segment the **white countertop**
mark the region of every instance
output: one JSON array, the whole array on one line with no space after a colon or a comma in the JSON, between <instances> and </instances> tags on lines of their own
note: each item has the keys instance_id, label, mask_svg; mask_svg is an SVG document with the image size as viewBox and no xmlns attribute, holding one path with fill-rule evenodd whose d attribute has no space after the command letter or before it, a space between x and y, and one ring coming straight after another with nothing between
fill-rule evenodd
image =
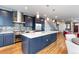
<instances>
[{"instance_id":1,"label":"white countertop","mask_svg":"<svg viewBox=\"0 0 79 59\"><path fill-rule=\"evenodd\" d=\"M13 33L13 31L8 31L4 32L0 32L0 34L2 34Z\"/></svg>"},{"instance_id":2,"label":"white countertop","mask_svg":"<svg viewBox=\"0 0 79 59\"><path fill-rule=\"evenodd\" d=\"M29 38L33 38L42 36L54 33L57 33L59 31L43 31L39 32L34 32L28 33L24 33L21 35L28 37Z\"/></svg>"}]
</instances>

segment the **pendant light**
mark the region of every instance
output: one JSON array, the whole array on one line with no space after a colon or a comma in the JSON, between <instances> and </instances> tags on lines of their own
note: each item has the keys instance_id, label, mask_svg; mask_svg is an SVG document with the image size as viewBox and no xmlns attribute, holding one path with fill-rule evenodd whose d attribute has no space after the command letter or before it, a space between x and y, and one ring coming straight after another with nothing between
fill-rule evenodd
<instances>
[{"instance_id":1,"label":"pendant light","mask_svg":"<svg viewBox=\"0 0 79 59\"><path fill-rule=\"evenodd\" d=\"M39 12L37 12L36 17L38 20L40 16L39 17Z\"/></svg>"}]
</instances>

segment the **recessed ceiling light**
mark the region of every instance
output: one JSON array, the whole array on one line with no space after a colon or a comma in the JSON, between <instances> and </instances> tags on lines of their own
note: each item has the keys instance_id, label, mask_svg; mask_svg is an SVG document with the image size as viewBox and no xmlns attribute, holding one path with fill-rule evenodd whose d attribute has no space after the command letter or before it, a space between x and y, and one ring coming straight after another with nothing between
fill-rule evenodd
<instances>
[{"instance_id":1,"label":"recessed ceiling light","mask_svg":"<svg viewBox=\"0 0 79 59\"><path fill-rule=\"evenodd\" d=\"M29 8L26 6L25 9L26 10Z\"/></svg>"},{"instance_id":2,"label":"recessed ceiling light","mask_svg":"<svg viewBox=\"0 0 79 59\"><path fill-rule=\"evenodd\" d=\"M49 18L47 17L48 22L49 20Z\"/></svg>"}]
</instances>

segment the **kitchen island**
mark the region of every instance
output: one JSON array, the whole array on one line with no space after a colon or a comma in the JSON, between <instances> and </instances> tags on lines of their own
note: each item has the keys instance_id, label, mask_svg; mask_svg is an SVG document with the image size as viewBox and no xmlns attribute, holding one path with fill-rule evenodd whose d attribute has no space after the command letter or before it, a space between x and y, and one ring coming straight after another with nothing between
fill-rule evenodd
<instances>
[{"instance_id":1,"label":"kitchen island","mask_svg":"<svg viewBox=\"0 0 79 59\"><path fill-rule=\"evenodd\" d=\"M34 54L41 50L52 43L56 41L57 36L57 32L59 31L40 31L42 32L37 32L25 33L21 34L22 36L22 41L23 39L22 45L22 49L23 53L28 54Z\"/></svg>"}]
</instances>

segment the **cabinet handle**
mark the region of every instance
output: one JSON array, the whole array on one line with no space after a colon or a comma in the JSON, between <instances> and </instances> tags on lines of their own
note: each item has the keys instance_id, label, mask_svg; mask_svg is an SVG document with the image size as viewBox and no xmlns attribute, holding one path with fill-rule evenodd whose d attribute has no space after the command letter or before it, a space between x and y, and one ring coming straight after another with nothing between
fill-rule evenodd
<instances>
[{"instance_id":1,"label":"cabinet handle","mask_svg":"<svg viewBox=\"0 0 79 59\"><path fill-rule=\"evenodd\" d=\"M48 41L48 39L45 40Z\"/></svg>"}]
</instances>

